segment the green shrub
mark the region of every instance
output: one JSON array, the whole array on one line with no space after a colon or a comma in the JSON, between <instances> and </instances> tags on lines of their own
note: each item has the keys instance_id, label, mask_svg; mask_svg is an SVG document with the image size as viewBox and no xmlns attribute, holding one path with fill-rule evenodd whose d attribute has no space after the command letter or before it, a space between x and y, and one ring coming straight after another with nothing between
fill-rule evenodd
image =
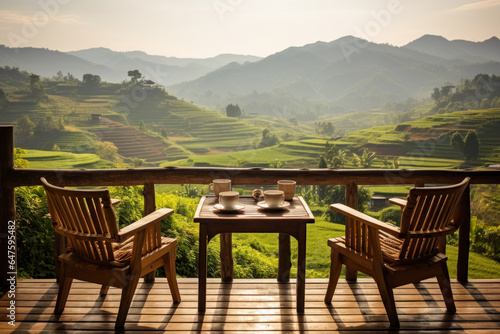
<instances>
[{"instance_id":1,"label":"green shrub","mask_svg":"<svg viewBox=\"0 0 500 334\"><path fill-rule=\"evenodd\" d=\"M393 223L398 226L400 226L402 213L400 208L392 206L393 207L384 208L380 213L380 220L384 222L388 222Z\"/></svg>"},{"instance_id":2,"label":"green shrub","mask_svg":"<svg viewBox=\"0 0 500 334\"><path fill-rule=\"evenodd\" d=\"M46 199L43 187L21 187L16 190L15 198L16 210L17 263L18 267L18 273L20 277L45 278L50 278L55 277L54 248L54 234L50 218L47 216L48 210L46 203Z\"/></svg>"}]
</instances>

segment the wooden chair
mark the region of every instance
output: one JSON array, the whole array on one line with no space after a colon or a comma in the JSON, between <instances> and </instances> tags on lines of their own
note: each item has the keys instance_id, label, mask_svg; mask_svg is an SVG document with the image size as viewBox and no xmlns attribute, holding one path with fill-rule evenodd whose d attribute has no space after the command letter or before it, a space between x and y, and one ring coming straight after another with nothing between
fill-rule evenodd
<instances>
[{"instance_id":1,"label":"wooden chair","mask_svg":"<svg viewBox=\"0 0 500 334\"><path fill-rule=\"evenodd\" d=\"M341 272L342 264L373 277L379 289L391 326L400 327L394 299L393 288L433 277L437 278L448 312L456 312L446 262L447 258L443 248L445 235L455 232L458 227L453 220L456 208L469 182L469 177L458 184L440 187L415 187L410 189L407 200L395 199L391 201L402 207L401 227L382 222L342 204L332 204L330 208L346 215L346 236L331 239L327 242L331 248L331 269L329 282L324 302L330 304Z\"/></svg>"},{"instance_id":2,"label":"wooden chair","mask_svg":"<svg viewBox=\"0 0 500 334\"><path fill-rule=\"evenodd\" d=\"M173 300L176 304L181 301L176 278L175 263L175 255L176 239L161 237L160 230L160 221L173 213L173 209L160 209L119 230L108 190L80 190L60 188L52 185L42 178L42 182L46 192L49 209L55 232L67 238L67 250L59 256L60 266L59 288L55 310L60 315L65 306L73 278L103 285L99 294L104 298L110 286L123 289L115 328L123 328L139 278L148 274L153 275L157 268L164 266Z\"/></svg>"}]
</instances>

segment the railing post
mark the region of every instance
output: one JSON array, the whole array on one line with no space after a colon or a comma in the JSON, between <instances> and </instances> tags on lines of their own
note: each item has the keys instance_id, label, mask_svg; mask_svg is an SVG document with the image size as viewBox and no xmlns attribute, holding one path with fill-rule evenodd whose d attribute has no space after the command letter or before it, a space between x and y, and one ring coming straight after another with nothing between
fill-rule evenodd
<instances>
[{"instance_id":1,"label":"railing post","mask_svg":"<svg viewBox=\"0 0 500 334\"><path fill-rule=\"evenodd\" d=\"M2 290L11 284L12 280L6 281L14 276L14 282L17 282L17 274L7 274L10 273L17 273L17 250L15 228L15 194L14 187L8 186L7 181L10 173L14 167L14 149L13 126L0 126L0 217L0 282ZM14 248L10 250L13 253L9 253L9 236L14 242ZM14 256L9 259L9 254ZM10 261L12 258L15 261Z\"/></svg>"},{"instance_id":2,"label":"railing post","mask_svg":"<svg viewBox=\"0 0 500 334\"><path fill-rule=\"evenodd\" d=\"M358 191L357 184L353 182L349 182L346 184L345 193L345 201L346 205L354 209L358 209ZM346 280L352 282L356 282L357 278L357 271L353 269L346 266ZM346 224L348 224L348 220L346 217ZM347 230L347 225L346 228Z\"/></svg>"},{"instance_id":3,"label":"railing post","mask_svg":"<svg viewBox=\"0 0 500 334\"><path fill-rule=\"evenodd\" d=\"M153 183L146 183L144 186L143 192L144 200L144 216L154 212L156 210L155 195L155 184ZM144 278L145 282L152 283L155 281L155 271L152 272L144 276Z\"/></svg>"},{"instance_id":4,"label":"railing post","mask_svg":"<svg viewBox=\"0 0 500 334\"><path fill-rule=\"evenodd\" d=\"M457 271L457 280L462 283L466 283L468 280L468 264L469 258L470 236L470 223L471 219L470 208L470 185L468 185L463 194L461 200L456 217L458 221L459 225L459 241L458 248Z\"/></svg>"}]
</instances>

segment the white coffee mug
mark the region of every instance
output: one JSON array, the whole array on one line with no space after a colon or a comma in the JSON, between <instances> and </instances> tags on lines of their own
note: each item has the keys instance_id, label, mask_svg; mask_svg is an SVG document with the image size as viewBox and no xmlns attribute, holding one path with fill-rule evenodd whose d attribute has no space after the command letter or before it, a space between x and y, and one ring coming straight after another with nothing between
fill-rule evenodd
<instances>
[{"instance_id":1,"label":"white coffee mug","mask_svg":"<svg viewBox=\"0 0 500 334\"><path fill-rule=\"evenodd\" d=\"M213 191L215 196L219 196L220 192L227 191L231 191L231 180L229 179L215 179L212 181L214 182L209 184L209 187L210 191Z\"/></svg>"},{"instance_id":2,"label":"white coffee mug","mask_svg":"<svg viewBox=\"0 0 500 334\"><path fill-rule=\"evenodd\" d=\"M283 191L284 193L284 200L288 201L292 200L295 195L296 181L290 180L279 180L278 183L278 189Z\"/></svg>"}]
</instances>

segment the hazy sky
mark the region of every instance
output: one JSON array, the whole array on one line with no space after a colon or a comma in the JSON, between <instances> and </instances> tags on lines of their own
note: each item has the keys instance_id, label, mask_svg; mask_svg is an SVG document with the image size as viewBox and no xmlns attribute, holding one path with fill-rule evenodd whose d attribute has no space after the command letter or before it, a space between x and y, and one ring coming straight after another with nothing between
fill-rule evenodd
<instances>
[{"instance_id":1,"label":"hazy sky","mask_svg":"<svg viewBox=\"0 0 500 334\"><path fill-rule=\"evenodd\" d=\"M0 43L12 47L40 47L63 51L70 51L96 47L106 47L116 51L142 50L150 54L169 56L202 58L224 53L248 54L264 56L280 51L290 46L300 46L318 41L329 42L349 34L379 43L386 43L401 46L426 34L441 35L448 39L461 39L480 41L496 36L500 37L500 0L300 0L80 0L0 0Z\"/></svg>"}]
</instances>

